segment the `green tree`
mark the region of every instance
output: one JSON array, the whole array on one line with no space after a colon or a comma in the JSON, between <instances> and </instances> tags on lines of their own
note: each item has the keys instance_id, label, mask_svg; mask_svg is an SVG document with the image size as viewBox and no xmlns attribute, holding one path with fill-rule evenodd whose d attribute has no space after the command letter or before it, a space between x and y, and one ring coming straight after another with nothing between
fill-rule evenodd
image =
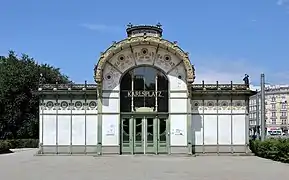
<instances>
[{"instance_id":1,"label":"green tree","mask_svg":"<svg viewBox=\"0 0 289 180\"><path fill-rule=\"evenodd\" d=\"M7 57L1 56L0 59L0 139L33 138L38 138L39 120L39 98L37 92L39 84L40 74L43 74L45 79L43 83L53 84L57 81L60 83L68 83L69 81L68 77L60 73L59 68L56 68L47 64L39 64L32 58L24 54L19 58L12 50Z\"/></svg>"}]
</instances>

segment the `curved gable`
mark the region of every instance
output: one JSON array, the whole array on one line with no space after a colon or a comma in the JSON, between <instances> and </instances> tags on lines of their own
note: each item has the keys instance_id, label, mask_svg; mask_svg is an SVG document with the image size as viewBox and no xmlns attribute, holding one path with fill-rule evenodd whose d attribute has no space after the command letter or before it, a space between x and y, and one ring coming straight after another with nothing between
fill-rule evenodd
<instances>
[{"instance_id":1,"label":"curved gable","mask_svg":"<svg viewBox=\"0 0 289 180\"><path fill-rule=\"evenodd\" d=\"M104 68L107 64L112 68L119 73L123 73L127 70L135 66L144 65L150 65L155 66L161 69L167 73L174 70L178 65L182 64L185 69L186 75L186 79L187 83L192 83L195 78L195 72L194 68L191 64L187 54L175 44L169 41L163 39L158 37L137 36L139 37L129 37L117 43L115 43L102 54L95 69L95 74L94 78L97 83L101 83L104 78L103 75Z\"/></svg>"}]
</instances>

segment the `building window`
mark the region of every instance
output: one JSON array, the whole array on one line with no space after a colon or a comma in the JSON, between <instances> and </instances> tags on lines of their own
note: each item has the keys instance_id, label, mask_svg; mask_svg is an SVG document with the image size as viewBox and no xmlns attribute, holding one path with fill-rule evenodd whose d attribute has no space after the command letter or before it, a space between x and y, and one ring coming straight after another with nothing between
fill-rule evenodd
<instances>
[{"instance_id":1,"label":"building window","mask_svg":"<svg viewBox=\"0 0 289 180\"><path fill-rule=\"evenodd\" d=\"M276 125L276 119L272 119L272 124L275 125Z\"/></svg>"},{"instance_id":2,"label":"building window","mask_svg":"<svg viewBox=\"0 0 289 180\"><path fill-rule=\"evenodd\" d=\"M272 104L272 110L276 110L276 104Z\"/></svg>"},{"instance_id":3,"label":"building window","mask_svg":"<svg viewBox=\"0 0 289 180\"><path fill-rule=\"evenodd\" d=\"M282 125L286 125L287 124L286 119L281 119L281 123Z\"/></svg>"},{"instance_id":4,"label":"building window","mask_svg":"<svg viewBox=\"0 0 289 180\"><path fill-rule=\"evenodd\" d=\"M256 125L256 121L252 120L250 120L250 125Z\"/></svg>"},{"instance_id":5,"label":"building window","mask_svg":"<svg viewBox=\"0 0 289 180\"><path fill-rule=\"evenodd\" d=\"M281 112L281 117L286 117L287 116L287 112Z\"/></svg>"},{"instance_id":6,"label":"building window","mask_svg":"<svg viewBox=\"0 0 289 180\"><path fill-rule=\"evenodd\" d=\"M276 100L276 98L274 97L272 97L272 102L275 102Z\"/></svg>"},{"instance_id":7,"label":"building window","mask_svg":"<svg viewBox=\"0 0 289 180\"><path fill-rule=\"evenodd\" d=\"M272 112L272 117L276 117L276 112Z\"/></svg>"},{"instance_id":8,"label":"building window","mask_svg":"<svg viewBox=\"0 0 289 180\"><path fill-rule=\"evenodd\" d=\"M131 112L136 111L140 108L148 108L152 109L157 112L168 112L168 81L167 77L164 73L157 69L147 66L142 67L138 67L133 69L129 71L123 76L120 84L121 94L121 112ZM145 51L147 50L142 50Z\"/></svg>"},{"instance_id":9,"label":"building window","mask_svg":"<svg viewBox=\"0 0 289 180\"><path fill-rule=\"evenodd\" d=\"M286 103L282 103L282 107L280 108L285 109L286 109L286 105L287 107Z\"/></svg>"}]
</instances>

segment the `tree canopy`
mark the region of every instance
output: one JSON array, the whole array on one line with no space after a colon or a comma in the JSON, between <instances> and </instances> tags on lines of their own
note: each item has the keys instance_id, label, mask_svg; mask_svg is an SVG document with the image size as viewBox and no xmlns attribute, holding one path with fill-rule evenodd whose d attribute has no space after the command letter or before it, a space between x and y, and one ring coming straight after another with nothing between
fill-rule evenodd
<instances>
[{"instance_id":1,"label":"tree canopy","mask_svg":"<svg viewBox=\"0 0 289 180\"><path fill-rule=\"evenodd\" d=\"M53 84L57 81L60 83L69 83L69 78L61 73L59 68L56 68L47 64L39 64L32 58L25 54L19 57L12 51L10 51L7 57L1 56L0 59L0 139L33 138L38 138L39 126L39 98L37 93L39 82L40 74L43 74L44 78L45 78L43 83Z\"/></svg>"}]
</instances>

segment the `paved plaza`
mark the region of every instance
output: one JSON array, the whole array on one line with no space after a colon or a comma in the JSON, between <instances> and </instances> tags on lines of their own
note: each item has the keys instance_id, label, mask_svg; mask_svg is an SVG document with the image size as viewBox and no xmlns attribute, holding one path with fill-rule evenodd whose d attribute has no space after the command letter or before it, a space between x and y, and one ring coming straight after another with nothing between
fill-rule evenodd
<instances>
[{"instance_id":1,"label":"paved plaza","mask_svg":"<svg viewBox=\"0 0 289 180\"><path fill-rule=\"evenodd\" d=\"M235 180L260 179L264 180L281 179L289 179L289 165L271 161L252 156L209 156L187 157L165 156L104 156L100 157L84 156L34 156L36 150L27 150L10 154L0 155L0 179L15 180L56 180L60 179L79 180L89 180L93 179L104 180L160 180L164 179L169 180L203 180L207 179L214 180Z\"/></svg>"}]
</instances>

